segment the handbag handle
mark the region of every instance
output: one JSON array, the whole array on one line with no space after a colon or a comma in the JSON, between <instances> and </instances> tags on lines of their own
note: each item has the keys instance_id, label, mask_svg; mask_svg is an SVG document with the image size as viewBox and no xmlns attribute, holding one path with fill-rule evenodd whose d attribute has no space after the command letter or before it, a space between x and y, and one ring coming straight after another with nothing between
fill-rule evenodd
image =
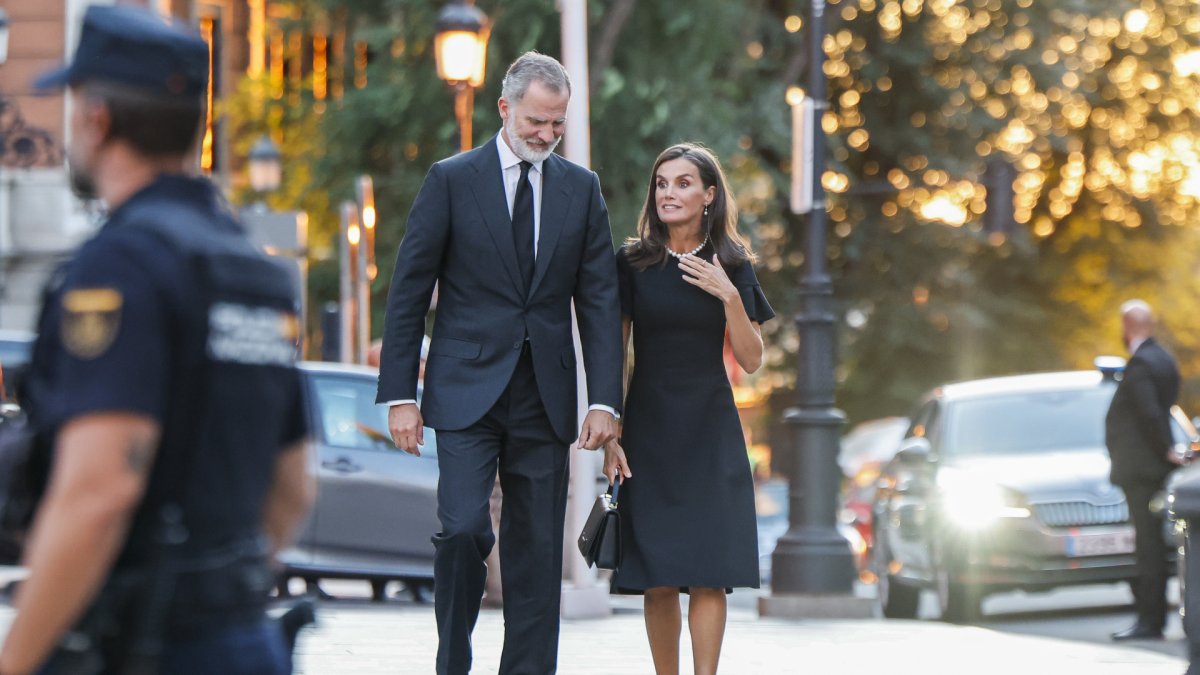
<instances>
[{"instance_id":1,"label":"handbag handle","mask_svg":"<svg viewBox=\"0 0 1200 675\"><path fill-rule=\"evenodd\" d=\"M610 503L615 507L618 502L618 496L620 484L620 480L613 482L610 486L608 492L611 496Z\"/></svg>"}]
</instances>

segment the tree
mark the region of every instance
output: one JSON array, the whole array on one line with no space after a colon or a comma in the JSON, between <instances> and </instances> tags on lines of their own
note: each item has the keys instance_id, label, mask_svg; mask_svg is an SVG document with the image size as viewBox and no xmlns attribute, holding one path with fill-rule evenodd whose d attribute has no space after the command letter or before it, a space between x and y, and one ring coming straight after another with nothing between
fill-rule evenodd
<instances>
[{"instance_id":1,"label":"tree","mask_svg":"<svg viewBox=\"0 0 1200 675\"><path fill-rule=\"evenodd\" d=\"M1200 153L1196 139L1200 61L1200 19L1189 0L841 0L829 4L830 27L823 40L832 106L821 121L829 135L830 257L842 325L838 400L854 419L905 412L922 390L949 379L1087 365L1096 353L1118 351L1115 307L1130 293L1172 310L1166 323L1186 373L1200 365L1200 343L1183 326L1198 297L1190 267L1200 245L1192 228L1200 195ZM760 278L783 319L766 325L769 373L758 380L765 389L789 386L797 338L792 326L801 223L786 211L790 133L784 92L803 83L807 57L806 2L778 0L693 0L687 3L592 0L590 6L593 167L600 173L617 240L632 234L649 184L648 170L660 149L685 139L705 142L722 157L738 195L743 227L761 252ZM380 218L378 245L381 274L373 290L380 310L407 210L429 164L455 150L451 95L436 78L431 47L437 4L415 0L296 0L294 26L314 35L345 33L347 45L360 44L358 68L347 60L344 96L318 99L314 79L301 88L281 133L300 141L290 159L305 167L291 193L312 201L313 236L329 238L335 230L332 209L360 172L374 175ZM559 18L551 2L479 0L494 22L486 81L475 111L476 143L500 126L493 105L506 64L528 48L558 55ZM334 297L329 266L317 260L315 300ZM1000 215L1009 182L1012 216Z\"/></svg>"}]
</instances>

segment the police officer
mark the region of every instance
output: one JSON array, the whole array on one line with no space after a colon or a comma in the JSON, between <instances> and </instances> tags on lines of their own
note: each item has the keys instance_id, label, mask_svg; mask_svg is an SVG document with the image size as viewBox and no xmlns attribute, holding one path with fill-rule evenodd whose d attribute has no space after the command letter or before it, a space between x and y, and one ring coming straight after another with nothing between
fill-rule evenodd
<instances>
[{"instance_id":1,"label":"police officer","mask_svg":"<svg viewBox=\"0 0 1200 675\"><path fill-rule=\"evenodd\" d=\"M269 557L289 540L311 502L300 380L295 364L297 328L294 282L287 272L252 247L207 180L187 176L202 119L209 56L201 38L133 6L93 6L87 10L73 62L37 81L39 89L68 88L71 104L69 161L73 186L81 196L99 198L109 211L106 223L50 281L24 397L40 447L53 461L24 556L29 572L15 599L17 614L0 653L0 674L68 671L280 674L291 670L279 626L265 621Z\"/></svg>"}]
</instances>

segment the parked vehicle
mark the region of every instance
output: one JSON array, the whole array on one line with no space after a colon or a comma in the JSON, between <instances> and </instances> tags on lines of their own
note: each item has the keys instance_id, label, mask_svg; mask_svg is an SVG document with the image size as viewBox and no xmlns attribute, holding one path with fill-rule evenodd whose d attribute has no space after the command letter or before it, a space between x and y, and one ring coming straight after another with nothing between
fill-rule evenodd
<instances>
[{"instance_id":1,"label":"parked vehicle","mask_svg":"<svg viewBox=\"0 0 1200 675\"><path fill-rule=\"evenodd\" d=\"M839 521L854 528L863 542L864 552L870 548L873 533L872 516L872 506L877 482L883 468L896 453L909 425L909 419L901 417L888 417L863 422L855 426L842 438L838 461L845 477L842 488ZM867 555L856 556L861 571L866 571L869 578L871 572L866 569Z\"/></svg>"},{"instance_id":2,"label":"parked vehicle","mask_svg":"<svg viewBox=\"0 0 1200 675\"><path fill-rule=\"evenodd\" d=\"M33 333L23 331L5 330L0 330L0 401L12 400L14 396L21 377L27 368L31 358L35 337Z\"/></svg>"},{"instance_id":3,"label":"parked vehicle","mask_svg":"<svg viewBox=\"0 0 1200 675\"><path fill-rule=\"evenodd\" d=\"M878 593L885 617L914 617L921 588L935 589L944 620L968 621L978 616L982 599L989 593L1011 589L1042 590L1065 585L1122 581L1134 578L1134 535L1123 493L1108 481L1109 461L1104 442L1104 418L1116 386L1112 373L1081 371L986 379L941 387L929 394L916 410L899 451L881 473L873 506L874 542L871 565L878 576ZM1193 440L1177 418L1172 428L1181 449Z\"/></svg>"},{"instance_id":4,"label":"parked vehicle","mask_svg":"<svg viewBox=\"0 0 1200 675\"><path fill-rule=\"evenodd\" d=\"M1172 408L1172 417L1187 433L1191 441L1186 449L1180 448L1180 444L1176 443L1176 452L1183 450L1183 459L1187 466L1174 472L1169 479L1166 490L1166 503L1171 519L1177 557L1176 572L1181 600L1180 610L1184 613L1189 583L1187 572L1188 559L1199 554L1191 549L1195 542L1189 542L1189 519L1194 530L1197 524L1195 513L1198 502L1197 498L1200 485L1200 463L1194 460L1200 452L1200 433L1179 407ZM1187 629L1188 634L1193 636L1193 630Z\"/></svg>"},{"instance_id":5,"label":"parked vehicle","mask_svg":"<svg viewBox=\"0 0 1200 675\"><path fill-rule=\"evenodd\" d=\"M786 480L772 479L756 485L755 490L760 577L764 586L770 583L773 554L779 538L787 532L789 525L789 486ZM861 569L865 563L866 544L856 529L848 523L838 522L836 526L838 531L848 542L857 567Z\"/></svg>"},{"instance_id":6,"label":"parked vehicle","mask_svg":"<svg viewBox=\"0 0 1200 675\"><path fill-rule=\"evenodd\" d=\"M436 497L438 474L436 435L432 429L424 429L425 443L418 458L394 448L387 430L387 407L375 405L377 369L336 363L305 362L300 366L306 382L318 485L316 503L294 546L281 554L286 576L315 581L322 578L364 579L372 582L377 600L382 598L383 585L392 580L403 581L415 593L432 582L434 547L430 538L439 528Z\"/></svg>"}]
</instances>

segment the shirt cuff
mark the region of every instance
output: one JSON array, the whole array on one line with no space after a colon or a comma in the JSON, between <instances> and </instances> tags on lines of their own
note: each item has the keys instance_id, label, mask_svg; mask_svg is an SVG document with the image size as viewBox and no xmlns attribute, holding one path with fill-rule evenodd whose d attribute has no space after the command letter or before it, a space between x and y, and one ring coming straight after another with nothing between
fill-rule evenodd
<instances>
[{"instance_id":1,"label":"shirt cuff","mask_svg":"<svg viewBox=\"0 0 1200 675\"><path fill-rule=\"evenodd\" d=\"M613 408L609 406L601 404L591 404L588 409L590 411L594 410L598 410L610 413L613 417L615 421L620 419L620 414Z\"/></svg>"},{"instance_id":2,"label":"shirt cuff","mask_svg":"<svg viewBox=\"0 0 1200 675\"><path fill-rule=\"evenodd\" d=\"M402 399L400 400L393 400L385 402L383 405L390 407L407 404L415 404L417 403L415 399Z\"/></svg>"}]
</instances>

